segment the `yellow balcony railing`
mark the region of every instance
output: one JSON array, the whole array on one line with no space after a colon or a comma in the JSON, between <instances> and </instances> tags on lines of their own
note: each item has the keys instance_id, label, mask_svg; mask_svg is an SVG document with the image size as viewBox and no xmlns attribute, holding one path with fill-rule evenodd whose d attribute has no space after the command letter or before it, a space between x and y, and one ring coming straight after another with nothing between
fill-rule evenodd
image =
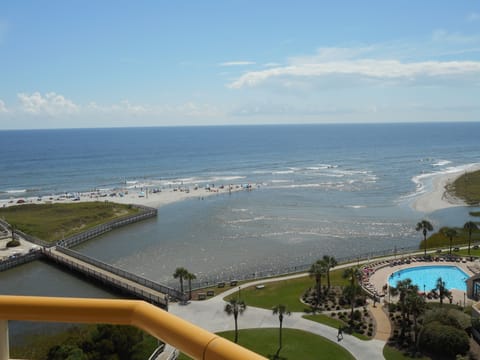
<instances>
[{"instance_id":1,"label":"yellow balcony railing","mask_svg":"<svg viewBox=\"0 0 480 360\"><path fill-rule=\"evenodd\" d=\"M265 358L255 353L173 315L145 302L136 300L122 300L100 299L45 297L12 296L0 296L0 360L9 360L8 335L8 320L81 323L99 323L125 325L131 325L141 329L169 344L195 359L210 360L266 360Z\"/></svg>"}]
</instances>

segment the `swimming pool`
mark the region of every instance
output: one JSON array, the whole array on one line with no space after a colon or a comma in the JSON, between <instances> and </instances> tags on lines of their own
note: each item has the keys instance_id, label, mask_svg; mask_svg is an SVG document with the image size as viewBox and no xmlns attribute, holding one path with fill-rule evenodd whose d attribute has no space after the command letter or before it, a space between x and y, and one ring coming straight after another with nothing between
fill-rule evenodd
<instances>
[{"instance_id":1,"label":"swimming pool","mask_svg":"<svg viewBox=\"0 0 480 360\"><path fill-rule=\"evenodd\" d=\"M445 283L448 290L457 289L462 291L466 291L466 285L465 280L469 278L469 275L459 268L455 266L420 266L400 270L392 274L389 279L389 286L395 287L397 285L397 281L409 278L411 279L413 283L417 285L420 291L429 291L435 288L437 280L440 276Z\"/></svg>"}]
</instances>

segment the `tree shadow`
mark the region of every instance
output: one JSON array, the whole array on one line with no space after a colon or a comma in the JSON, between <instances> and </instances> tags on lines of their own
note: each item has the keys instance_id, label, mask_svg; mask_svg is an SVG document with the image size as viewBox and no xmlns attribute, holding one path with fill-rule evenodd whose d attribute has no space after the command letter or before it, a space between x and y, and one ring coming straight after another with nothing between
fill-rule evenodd
<instances>
[{"instance_id":1,"label":"tree shadow","mask_svg":"<svg viewBox=\"0 0 480 360\"><path fill-rule=\"evenodd\" d=\"M287 358L277 354L268 354L267 357L268 359L273 360L288 360Z\"/></svg>"}]
</instances>

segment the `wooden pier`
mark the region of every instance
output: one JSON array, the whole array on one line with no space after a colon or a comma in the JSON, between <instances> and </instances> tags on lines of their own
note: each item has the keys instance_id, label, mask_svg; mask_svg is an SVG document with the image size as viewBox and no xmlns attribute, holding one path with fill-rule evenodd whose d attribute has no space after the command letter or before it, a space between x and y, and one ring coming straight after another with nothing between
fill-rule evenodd
<instances>
[{"instance_id":1,"label":"wooden pier","mask_svg":"<svg viewBox=\"0 0 480 360\"><path fill-rule=\"evenodd\" d=\"M69 249L58 246L57 247L43 248L42 253L49 259L70 269L78 272L129 294L165 309L168 309L168 304L169 298L181 301L186 301L186 295L177 290L167 286L160 284L92 258Z\"/></svg>"}]
</instances>

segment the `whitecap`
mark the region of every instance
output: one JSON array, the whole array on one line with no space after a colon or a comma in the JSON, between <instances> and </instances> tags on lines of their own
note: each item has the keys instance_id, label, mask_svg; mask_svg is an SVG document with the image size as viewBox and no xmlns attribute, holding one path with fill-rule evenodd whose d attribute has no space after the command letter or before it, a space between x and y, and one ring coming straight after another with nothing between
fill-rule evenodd
<instances>
[{"instance_id":1,"label":"whitecap","mask_svg":"<svg viewBox=\"0 0 480 360\"><path fill-rule=\"evenodd\" d=\"M451 161L447 160L439 160L439 161L431 165L437 167L438 167L447 165L451 163Z\"/></svg>"},{"instance_id":2,"label":"whitecap","mask_svg":"<svg viewBox=\"0 0 480 360\"><path fill-rule=\"evenodd\" d=\"M6 190L5 193L11 194L20 193L25 193L28 191L25 189L14 189L10 190Z\"/></svg>"},{"instance_id":3,"label":"whitecap","mask_svg":"<svg viewBox=\"0 0 480 360\"><path fill-rule=\"evenodd\" d=\"M277 171L273 171L272 174L276 175L287 174L292 174L296 171L292 170L281 170Z\"/></svg>"}]
</instances>

